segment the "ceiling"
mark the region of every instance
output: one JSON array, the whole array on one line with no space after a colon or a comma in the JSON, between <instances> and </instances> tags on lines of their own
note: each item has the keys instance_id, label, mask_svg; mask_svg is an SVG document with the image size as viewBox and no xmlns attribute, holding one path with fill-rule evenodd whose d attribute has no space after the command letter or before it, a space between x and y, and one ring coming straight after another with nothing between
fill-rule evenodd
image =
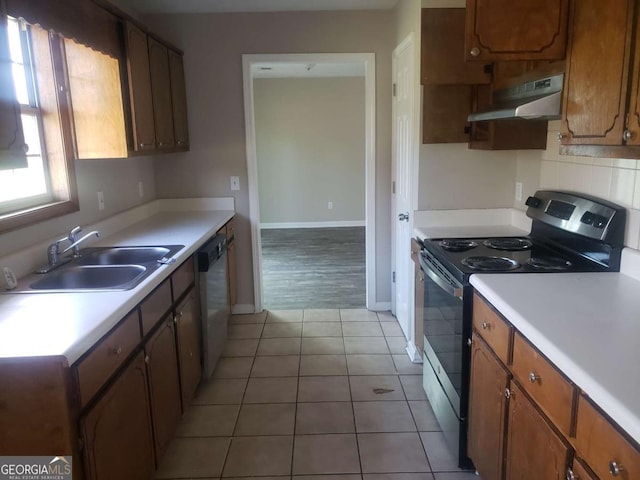
<instances>
[{"instance_id":1,"label":"ceiling","mask_svg":"<svg viewBox=\"0 0 640 480\"><path fill-rule=\"evenodd\" d=\"M177 0L117 0L113 3L125 5L142 14L183 13L211 13L234 12L261 12L294 11L348 10L361 10L392 9L399 0Z\"/></svg>"}]
</instances>

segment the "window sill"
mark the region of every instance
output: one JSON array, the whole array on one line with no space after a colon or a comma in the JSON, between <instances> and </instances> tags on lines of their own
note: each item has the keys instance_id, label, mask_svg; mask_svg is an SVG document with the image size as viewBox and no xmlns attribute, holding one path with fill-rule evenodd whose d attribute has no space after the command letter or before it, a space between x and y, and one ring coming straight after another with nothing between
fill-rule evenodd
<instances>
[{"instance_id":1,"label":"window sill","mask_svg":"<svg viewBox=\"0 0 640 480\"><path fill-rule=\"evenodd\" d=\"M0 215L0 234L25 227L64 215L75 212L79 210L79 204L76 198L70 200L58 201L2 215Z\"/></svg>"}]
</instances>

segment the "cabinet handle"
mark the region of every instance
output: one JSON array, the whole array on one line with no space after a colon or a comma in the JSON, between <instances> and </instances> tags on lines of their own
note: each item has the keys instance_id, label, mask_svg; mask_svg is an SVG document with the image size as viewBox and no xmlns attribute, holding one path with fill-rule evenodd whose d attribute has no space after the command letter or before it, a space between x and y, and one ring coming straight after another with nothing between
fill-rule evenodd
<instances>
[{"instance_id":1,"label":"cabinet handle","mask_svg":"<svg viewBox=\"0 0 640 480\"><path fill-rule=\"evenodd\" d=\"M623 467L616 462L612 460L609 464L609 470L612 476L616 477L624 470Z\"/></svg>"},{"instance_id":2,"label":"cabinet handle","mask_svg":"<svg viewBox=\"0 0 640 480\"><path fill-rule=\"evenodd\" d=\"M114 355L120 355L122 352L122 347L118 347L110 349L110 353Z\"/></svg>"},{"instance_id":3,"label":"cabinet handle","mask_svg":"<svg viewBox=\"0 0 640 480\"><path fill-rule=\"evenodd\" d=\"M147 144L143 143L139 143L139 148L145 148L152 147L155 145L151 143Z\"/></svg>"},{"instance_id":4,"label":"cabinet handle","mask_svg":"<svg viewBox=\"0 0 640 480\"><path fill-rule=\"evenodd\" d=\"M475 57L479 56L480 52L480 50L478 47L475 47L471 48L470 52L469 52L471 56Z\"/></svg>"},{"instance_id":5,"label":"cabinet handle","mask_svg":"<svg viewBox=\"0 0 640 480\"><path fill-rule=\"evenodd\" d=\"M575 475L575 474L571 468L568 468L566 472L566 480L579 480L579 477Z\"/></svg>"},{"instance_id":6,"label":"cabinet handle","mask_svg":"<svg viewBox=\"0 0 640 480\"><path fill-rule=\"evenodd\" d=\"M151 363L150 362L150 358L147 354L144 359L144 362L147 364Z\"/></svg>"},{"instance_id":7,"label":"cabinet handle","mask_svg":"<svg viewBox=\"0 0 640 480\"><path fill-rule=\"evenodd\" d=\"M490 324L488 322L484 321L483 321L481 325L482 327L482 329L487 330L490 328Z\"/></svg>"},{"instance_id":8,"label":"cabinet handle","mask_svg":"<svg viewBox=\"0 0 640 480\"><path fill-rule=\"evenodd\" d=\"M504 395L506 399L510 399L513 395L509 388L506 388L504 394Z\"/></svg>"},{"instance_id":9,"label":"cabinet handle","mask_svg":"<svg viewBox=\"0 0 640 480\"><path fill-rule=\"evenodd\" d=\"M633 138L634 135L633 132L627 129L623 133L623 140L627 141Z\"/></svg>"},{"instance_id":10,"label":"cabinet handle","mask_svg":"<svg viewBox=\"0 0 640 480\"><path fill-rule=\"evenodd\" d=\"M473 339L469 338L467 340L467 344L470 348L472 345L472 340Z\"/></svg>"},{"instance_id":11,"label":"cabinet handle","mask_svg":"<svg viewBox=\"0 0 640 480\"><path fill-rule=\"evenodd\" d=\"M177 145L183 145L184 143L184 141L180 140L178 140L177 143Z\"/></svg>"},{"instance_id":12,"label":"cabinet handle","mask_svg":"<svg viewBox=\"0 0 640 480\"><path fill-rule=\"evenodd\" d=\"M538 379L539 381L541 377L537 375L533 372L530 372L528 376L528 378L531 383L535 383Z\"/></svg>"}]
</instances>

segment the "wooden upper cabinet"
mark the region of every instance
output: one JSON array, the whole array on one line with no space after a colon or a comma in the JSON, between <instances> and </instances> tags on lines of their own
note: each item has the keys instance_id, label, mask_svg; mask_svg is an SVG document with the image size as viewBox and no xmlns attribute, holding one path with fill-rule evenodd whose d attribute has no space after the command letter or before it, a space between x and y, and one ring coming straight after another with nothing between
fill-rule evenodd
<instances>
[{"instance_id":1,"label":"wooden upper cabinet","mask_svg":"<svg viewBox=\"0 0 640 480\"><path fill-rule=\"evenodd\" d=\"M467 60L491 61L506 60L552 60L564 58L567 38L567 24L569 9L569 0L467 0L466 9L466 43L465 54Z\"/></svg>"},{"instance_id":2,"label":"wooden upper cabinet","mask_svg":"<svg viewBox=\"0 0 640 480\"><path fill-rule=\"evenodd\" d=\"M480 63L474 62L465 62L465 10L460 8L423 8L422 12L421 35L421 81L422 85L437 84L488 84L491 80L490 70Z\"/></svg>"},{"instance_id":3,"label":"wooden upper cabinet","mask_svg":"<svg viewBox=\"0 0 640 480\"><path fill-rule=\"evenodd\" d=\"M168 51L167 47L152 38L148 38L149 56L155 131L156 137L156 148L160 150L169 149L173 148L175 144L174 134L171 84Z\"/></svg>"},{"instance_id":4,"label":"wooden upper cabinet","mask_svg":"<svg viewBox=\"0 0 640 480\"><path fill-rule=\"evenodd\" d=\"M173 122L175 145L178 149L182 149L187 150L189 146L188 123L187 112L187 103L185 81L183 59L182 55L170 49L168 51L173 113Z\"/></svg>"},{"instance_id":5,"label":"wooden upper cabinet","mask_svg":"<svg viewBox=\"0 0 640 480\"><path fill-rule=\"evenodd\" d=\"M625 144L640 144L640 131L637 114L631 115L630 122L634 125L635 133L626 143L623 137L626 118L626 105L629 94L631 67L631 57L635 11L635 0L614 0L606 2L595 0L580 0L574 3L570 27L570 37L564 85L561 141L563 145L600 145L619 146ZM631 105L633 110L638 111L638 59L640 52L636 51L635 79Z\"/></svg>"},{"instance_id":6,"label":"wooden upper cabinet","mask_svg":"<svg viewBox=\"0 0 640 480\"><path fill-rule=\"evenodd\" d=\"M126 22L126 41L128 81L133 134L133 152L141 152L156 149L156 144L154 117L154 108L152 95L147 34L129 22Z\"/></svg>"},{"instance_id":7,"label":"wooden upper cabinet","mask_svg":"<svg viewBox=\"0 0 640 480\"><path fill-rule=\"evenodd\" d=\"M469 139L468 129L469 125L467 118L471 111L472 97L472 85L425 85L423 91L423 144L440 143L466 143Z\"/></svg>"}]
</instances>

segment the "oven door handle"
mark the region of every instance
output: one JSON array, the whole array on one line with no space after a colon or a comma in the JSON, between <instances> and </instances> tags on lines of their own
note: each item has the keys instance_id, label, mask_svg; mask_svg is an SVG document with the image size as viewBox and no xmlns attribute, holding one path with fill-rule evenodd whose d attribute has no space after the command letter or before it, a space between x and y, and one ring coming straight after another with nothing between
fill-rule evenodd
<instances>
[{"instance_id":1,"label":"oven door handle","mask_svg":"<svg viewBox=\"0 0 640 480\"><path fill-rule=\"evenodd\" d=\"M462 299L463 295L463 291L462 287L457 287L453 285L448 281L444 278L440 276L437 272L432 269L421 258L422 269L425 274L438 286L448 294L457 298Z\"/></svg>"}]
</instances>

